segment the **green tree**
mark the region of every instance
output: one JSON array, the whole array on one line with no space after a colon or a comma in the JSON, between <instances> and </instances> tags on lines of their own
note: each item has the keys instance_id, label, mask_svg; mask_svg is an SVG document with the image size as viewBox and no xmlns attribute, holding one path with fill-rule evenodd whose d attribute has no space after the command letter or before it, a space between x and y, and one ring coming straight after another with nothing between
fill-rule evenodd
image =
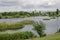
<instances>
[{"instance_id":1,"label":"green tree","mask_svg":"<svg viewBox=\"0 0 60 40\"><path fill-rule=\"evenodd\" d=\"M56 14L58 17L59 11L59 9L56 9Z\"/></svg>"}]
</instances>

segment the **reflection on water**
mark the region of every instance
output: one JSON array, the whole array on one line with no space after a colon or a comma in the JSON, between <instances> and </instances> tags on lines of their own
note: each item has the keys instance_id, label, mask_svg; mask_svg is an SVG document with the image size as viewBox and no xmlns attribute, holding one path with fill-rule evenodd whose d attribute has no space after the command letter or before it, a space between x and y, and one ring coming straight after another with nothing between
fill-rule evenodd
<instances>
[{"instance_id":1,"label":"reflection on water","mask_svg":"<svg viewBox=\"0 0 60 40\"><path fill-rule=\"evenodd\" d=\"M59 22L60 18L59 16L58 21L56 17L56 19L46 20L42 20L45 18L51 18L46 16L47 17L38 16L40 17L36 17L24 18L20 18L8 19L0 19L0 22L12 23L13 22L19 22L25 20L30 20L39 21L37 22L42 21L46 24L46 28L45 32L48 36L48 34L52 34L56 33L58 28L60 28L59 25L60 27L60 20ZM31 31L34 33L37 34L36 31L33 32L34 31L30 29L32 29L32 27L24 27L23 30L20 29L20 31L21 31L25 30L24 31L30 30ZM15 32L16 32L16 31L15 30Z\"/></svg>"}]
</instances>

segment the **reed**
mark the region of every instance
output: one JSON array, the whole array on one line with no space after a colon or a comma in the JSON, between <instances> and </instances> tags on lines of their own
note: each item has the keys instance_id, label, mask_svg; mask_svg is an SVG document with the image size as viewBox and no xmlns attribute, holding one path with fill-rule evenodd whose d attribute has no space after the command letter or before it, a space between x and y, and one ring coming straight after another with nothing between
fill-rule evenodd
<instances>
[{"instance_id":1,"label":"reed","mask_svg":"<svg viewBox=\"0 0 60 40\"><path fill-rule=\"evenodd\" d=\"M21 29L25 26L23 25L33 24L35 22L31 20L25 20L20 22L8 24L6 23L0 23L0 31L10 30L14 30Z\"/></svg>"}]
</instances>

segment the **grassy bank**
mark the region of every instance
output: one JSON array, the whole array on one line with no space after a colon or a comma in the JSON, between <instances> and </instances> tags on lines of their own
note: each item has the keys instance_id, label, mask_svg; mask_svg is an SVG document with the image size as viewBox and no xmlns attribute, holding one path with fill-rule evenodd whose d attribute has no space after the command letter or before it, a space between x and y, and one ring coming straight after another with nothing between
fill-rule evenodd
<instances>
[{"instance_id":1,"label":"grassy bank","mask_svg":"<svg viewBox=\"0 0 60 40\"><path fill-rule=\"evenodd\" d=\"M34 26L34 30L36 30L39 35L39 37L47 36L45 35L43 30L45 30L45 24L44 23L40 21L41 22L35 22L32 20L25 20L20 22L8 24L4 23L0 23L0 31L11 30L15 30L20 29L24 27L24 25L26 25L30 24ZM5 34L0 34L0 39L3 40L16 40L25 39L34 38L38 36L34 35L30 32L31 33L27 32L22 32L20 33L9 34L3 33Z\"/></svg>"},{"instance_id":2,"label":"grassy bank","mask_svg":"<svg viewBox=\"0 0 60 40\"><path fill-rule=\"evenodd\" d=\"M30 40L60 40L60 33L56 34L44 37L39 38L27 39Z\"/></svg>"},{"instance_id":3,"label":"grassy bank","mask_svg":"<svg viewBox=\"0 0 60 40\"><path fill-rule=\"evenodd\" d=\"M23 28L25 26L23 25L33 24L35 22L31 20L25 20L20 22L8 24L4 23L0 23L0 31L10 30L14 30Z\"/></svg>"},{"instance_id":4,"label":"grassy bank","mask_svg":"<svg viewBox=\"0 0 60 40\"><path fill-rule=\"evenodd\" d=\"M20 33L8 34L0 34L0 40L19 40L28 39L33 37L33 34L30 32L18 32Z\"/></svg>"}]
</instances>

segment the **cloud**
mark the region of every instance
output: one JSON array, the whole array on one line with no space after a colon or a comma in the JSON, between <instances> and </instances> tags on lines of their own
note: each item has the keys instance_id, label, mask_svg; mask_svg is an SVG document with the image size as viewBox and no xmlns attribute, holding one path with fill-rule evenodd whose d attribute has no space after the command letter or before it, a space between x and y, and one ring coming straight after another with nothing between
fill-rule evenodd
<instances>
[{"instance_id":1,"label":"cloud","mask_svg":"<svg viewBox=\"0 0 60 40\"><path fill-rule=\"evenodd\" d=\"M14 6L19 5L18 0L0 0L0 6Z\"/></svg>"},{"instance_id":2,"label":"cloud","mask_svg":"<svg viewBox=\"0 0 60 40\"><path fill-rule=\"evenodd\" d=\"M24 2L24 5L26 8L33 7L40 7L49 8L53 6L54 5L58 5L58 4L60 1L60 0L28 0L28 2L27 0L25 4ZM28 7L28 6L29 6L30 7Z\"/></svg>"},{"instance_id":3,"label":"cloud","mask_svg":"<svg viewBox=\"0 0 60 40\"><path fill-rule=\"evenodd\" d=\"M60 0L0 0L0 12L1 10L4 11L2 10L9 11L7 10L12 11L10 10L14 11L21 10L25 10L30 9L28 10L32 9L30 10L37 9L44 9L42 10L46 9L50 9L48 8L52 9L56 8L54 9L59 8L60 8L60 4L59 6L60 2Z\"/></svg>"}]
</instances>

